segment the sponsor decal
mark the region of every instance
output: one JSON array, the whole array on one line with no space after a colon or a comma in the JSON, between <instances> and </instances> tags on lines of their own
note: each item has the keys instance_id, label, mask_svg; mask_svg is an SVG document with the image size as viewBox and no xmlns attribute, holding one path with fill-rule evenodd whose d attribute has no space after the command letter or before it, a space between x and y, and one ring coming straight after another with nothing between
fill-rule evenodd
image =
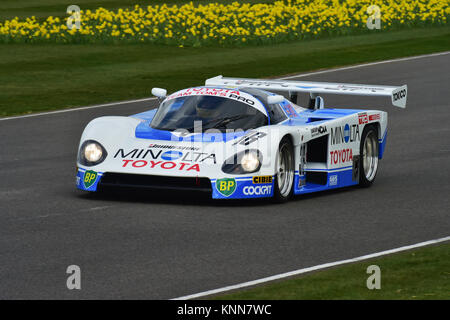
<instances>
[{"instance_id":1,"label":"sponsor decal","mask_svg":"<svg viewBox=\"0 0 450 320\"><path fill-rule=\"evenodd\" d=\"M329 186L336 186L338 183L338 175L330 175L329 178Z\"/></svg>"},{"instance_id":2,"label":"sponsor decal","mask_svg":"<svg viewBox=\"0 0 450 320\"><path fill-rule=\"evenodd\" d=\"M129 151L125 151L124 149L119 149L113 158L126 159L155 160L160 160L171 161L180 160L184 162L192 162L203 163L216 164L216 158L215 154L211 153L206 153L194 151L180 152L182 151L165 151L158 149L148 148L150 149L133 149Z\"/></svg>"},{"instance_id":3,"label":"sponsor decal","mask_svg":"<svg viewBox=\"0 0 450 320\"><path fill-rule=\"evenodd\" d=\"M98 175L97 172L96 172L92 170L89 170L85 172L83 180L83 184L86 189L90 188L94 184L96 180Z\"/></svg>"},{"instance_id":4,"label":"sponsor decal","mask_svg":"<svg viewBox=\"0 0 450 320\"><path fill-rule=\"evenodd\" d=\"M396 101L398 100L406 97L406 89L403 89L397 92L393 93L393 100Z\"/></svg>"},{"instance_id":5,"label":"sponsor decal","mask_svg":"<svg viewBox=\"0 0 450 320\"><path fill-rule=\"evenodd\" d=\"M193 151L197 151L201 149L198 147L188 146L170 145L155 144L151 144L147 147L150 148L169 149L180 150L185 151L183 150Z\"/></svg>"},{"instance_id":6,"label":"sponsor decal","mask_svg":"<svg viewBox=\"0 0 450 320\"><path fill-rule=\"evenodd\" d=\"M358 114L359 124L364 124L368 123L368 118L367 113L360 113Z\"/></svg>"},{"instance_id":7,"label":"sponsor decal","mask_svg":"<svg viewBox=\"0 0 450 320\"><path fill-rule=\"evenodd\" d=\"M259 186L245 186L243 189L243 194L251 196L252 195L270 195L272 190L272 185L261 185L263 186L257 185Z\"/></svg>"},{"instance_id":8,"label":"sponsor decal","mask_svg":"<svg viewBox=\"0 0 450 320\"><path fill-rule=\"evenodd\" d=\"M230 98L231 98L245 103L253 106L256 103L253 100L246 98L245 97L234 94L231 94L227 97Z\"/></svg>"},{"instance_id":9,"label":"sponsor decal","mask_svg":"<svg viewBox=\"0 0 450 320\"><path fill-rule=\"evenodd\" d=\"M337 88L341 90L350 91L355 91L364 90L374 92L384 91L384 89L382 88L371 87L359 86L342 85L338 85ZM324 88L327 90L336 90L336 87L330 87L328 88Z\"/></svg>"},{"instance_id":10,"label":"sponsor decal","mask_svg":"<svg viewBox=\"0 0 450 320\"><path fill-rule=\"evenodd\" d=\"M234 94L235 95L240 96L240 92L239 91L234 89L212 88L201 87L199 88L189 88L173 94L167 97L167 101L168 100L184 96L199 95L208 95L215 96L226 97L230 94Z\"/></svg>"},{"instance_id":11,"label":"sponsor decal","mask_svg":"<svg viewBox=\"0 0 450 320\"><path fill-rule=\"evenodd\" d=\"M333 128L331 128L331 145L346 143L350 142L359 141L360 139L359 125L355 124L351 125L347 124L345 124L345 126Z\"/></svg>"},{"instance_id":12,"label":"sponsor decal","mask_svg":"<svg viewBox=\"0 0 450 320\"><path fill-rule=\"evenodd\" d=\"M340 164L350 162L353 160L352 149L350 148L345 149L332 151L330 153L330 163L333 164Z\"/></svg>"},{"instance_id":13,"label":"sponsor decal","mask_svg":"<svg viewBox=\"0 0 450 320\"><path fill-rule=\"evenodd\" d=\"M126 167L131 168L129 167L138 168L149 167L152 169L156 168L160 168L170 170L190 171L192 170L200 172L199 164L192 164L183 162L163 161L157 161L149 160L151 161L143 160L139 160L123 159L122 167Z\"/></svg>"},{"instance_id":14,"label":"sponsor decal","mask_svg":"<svg viewBox=\"0 0 450 320\"><path fill-rule=\"evenodd\" d=\"M236 80L236 85L246 84L250 86L265 86L278 85L282 87L287 87L290 85L284 83L267 81L261 80L262 81L246 80L238 80L237 82Z\"/></svg>"},{"instance_id":15,"label":"sponsor decal","mask_svg":"<svg viewBox=\"0 0 450 320\"><path fill-rule=\"evenodd\" d=\"M327 133L327 127L325 126L318 126L320 127L315 127L311 129L311 136L313 137Z\"/></svg>"},{"instance_id":16,"label":"sponsor decal","mask_svg":"<svg viewBox=\"0 0 450 320\"><path fill-rule=\"evenodd\" d=\"M286 113L290 118L298 117L298 116L291 104L287 103L288 104L283 104L282 107Z\"/></svg>"},{"instance_id":17,"label":"sponsor decal","mask_svg":"<svg viewBox=\"0 0 450 320\"><path fill-rule=\"evenodd\" d=\"M252 180L253 184L263 184L272 183L273 179L273 177L271 176L254 176Z\"/></svg>"},{"instance_id":18,"label":"sponsor decal","mask_svg":"<svg viewBox=\"0 0 450 320\"><path fill-rule=\"evenodd\" d=\"M380 119L380 114L374 114L369 116L369 121L372 122L370 121L375 121Z\"/></svg>"},{"instance_id":19,"label":"sponsor decal","mask_svg":"<svg viewBox=\"0 0 450 320\"><path fill-rule=\"evenodd\" d=\"M199 88L189 88L168 96L166 100L169 100L185 96L203 95L212 96L224 97L242 102L251 106L255 105L255 99L245 97L241 95L241 92L235 89L215 88L201 87Z\"/></svg>"},{"instance_id":20,"label":"sponsor decal","mask_svg":"<svg viewBox=\"0 0 450 320\"><path fill-rule=\"evenodd\" d=\"M242 145L248 145L267 135L266 133L260 132L252 132L236 141L233 145L241 144Z\"/></svg>"},{"instance_id":21,"label":"sponsor decal","mask_svg":"<svg viewBox=\"0 0 450 320\"><path fill-rule=\"evenodd\" d=\"M306 185L306 176L304 175L299 175L298 183L297 187L298 185L298 188L300 188L305 185Z\"/></svg>"},{"instance_id":22,"label":"sponsor decal","mask_svg":"<svg viewBox=\"0 0 450 320\"><path fill-rule=\"evenodd\" d=\"M220 194L221 194L226 197L230 196L235 192L236 188L236 182L234 178L222 178L224 179L220 179L216 180L216 188Z\"/></svg>"}]
</instances>

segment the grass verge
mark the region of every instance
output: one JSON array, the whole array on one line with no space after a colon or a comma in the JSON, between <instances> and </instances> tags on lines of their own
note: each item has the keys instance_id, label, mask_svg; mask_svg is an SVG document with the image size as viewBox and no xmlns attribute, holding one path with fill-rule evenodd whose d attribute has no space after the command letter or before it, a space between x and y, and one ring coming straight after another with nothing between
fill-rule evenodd
<instances>
[{"instance_id":1,"label":"grass verge","mask_svg":"<svg viewBox=\"0 0 450 320\"><path fill-rule=\"evenodd\" d=\"M255 300L324 299L378 299L401 300L450 299L450 243L432 246L369 260L362 262L338 267L295 278L215 297L215 299L246 300ZM381 289L367 290L366 281L370 275L366 273L367 267L371 265L379 265L381 272Z\"/></svg>"},{"instance_id":2,"label":"grass verge","mask_svg":"<svg viewBox=\"0 0 450 320\"><path fill-rule=\"evenodd\" d=\"M440 27L406 30L381 34L371 34L294 42L268 46L236 48L184 48L149 45L106 45L4 44L0 45L0 116L5 116L74 107L121 100L149 97L152 86L166 87L170 91L204 83L204 79L220 74L239 77L265 77L339 66L450 50L450 26Z\"/></svg>"},{"instance_id":3,"label":"grass verge","mask_svg":"<svg viewBox=\"0 0 450 320\"><path fill-rule=\"evenodd\" d=\"M83 10L94 10L100 7L108 9L127 8L131 8L135 5L139 5L143 6L150 5L159 5L166 4L169 6L176 4L181 4L188 3L191 1L195 4L205 4L210 2L210 0L131 0L79 0L75 1L69 0L1 0L0 9L0 21L11 19L15 17L24 18L34 16L38 18L45 18L49 16L54 16L62 17L67 16L66 11L68 6L74 4L78 5ZM258 3L273 2L273 0L245 0L246 3ZM217 0L214 2L223 3L230 3L236 0Z\"/></svg>"}]
</instances>

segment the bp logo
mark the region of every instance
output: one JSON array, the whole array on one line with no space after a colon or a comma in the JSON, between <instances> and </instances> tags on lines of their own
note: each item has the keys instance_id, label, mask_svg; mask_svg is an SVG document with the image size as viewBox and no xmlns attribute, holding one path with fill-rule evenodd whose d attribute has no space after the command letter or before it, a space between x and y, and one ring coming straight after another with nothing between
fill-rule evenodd
<instances>
[{"instance_id":1,"label":"bp logo","mask_svg":"<svg viewBox=\"0 0 450 320\"><path fill-rule=\"evenodd\" d=\"M225 179L220 179L216 180L216 187L220 194L221 194L226 197L228 197L232 195L235 192L236 188L236 183L235 179L231 178L223 178Z\"/></svg>"},{"instance_id":2,"label":"bp logo","mask_svg":"<svg viewBox=\"0 0 450 320\"><path fill-rule=\"evenodd\" d=\"M97 173L94 171L90 170L85 172L83 182L85 188L87 189L91 187L95 182L97 178Z\"/></svg>"}]
</instances>

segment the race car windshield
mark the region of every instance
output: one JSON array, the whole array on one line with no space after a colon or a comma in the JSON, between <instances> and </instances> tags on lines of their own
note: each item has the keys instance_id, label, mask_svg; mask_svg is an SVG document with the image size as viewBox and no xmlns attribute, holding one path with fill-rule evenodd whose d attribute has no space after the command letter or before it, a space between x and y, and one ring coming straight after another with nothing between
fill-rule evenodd
<instances>
[{"instance_id":1,"label":"race car windshield","mask_svg":"<svg viewBox=\"0 0 450 320\"><path fill-rule=\"evenodd\" d=\"M255 108L245 103L224 97L220 97L203 95L187 96L169 100L163 103L158 109L151 123L151 127L157 129L171 131L182 129L194 132L194 124L198 129L201 120L201 127L203 132L209 129L216 129L225 132L225 130L247 130L256 128L267 124L267 116Z\"/></svg>"}]
</instances>

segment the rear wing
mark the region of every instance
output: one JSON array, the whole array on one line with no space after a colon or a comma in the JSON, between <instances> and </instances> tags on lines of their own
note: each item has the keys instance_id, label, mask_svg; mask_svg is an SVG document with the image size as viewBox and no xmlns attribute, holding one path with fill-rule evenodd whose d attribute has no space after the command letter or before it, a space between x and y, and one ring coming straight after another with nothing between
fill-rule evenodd
<instances>
[{"instance_id":1,"label":"rear wing","mask_svg":"<svg viewBox=\"0 0 450 320\"><path fill-rule=\"evenodd\" d=\"M402 108L406 108L407 92L407 85L397 87L393 86L370 85L360 84L333 83L321 82L292 81L282 80L234 78L228 78L220 76L205 80L205 85L210 86L224 86L236 88L255 88L278 91L287 91L291 93L304 92L309 92L312 98L322 93L331 94L362 95L360 96L386 96L391 97L392 105Z\"/></svg>"}]
</instances>

